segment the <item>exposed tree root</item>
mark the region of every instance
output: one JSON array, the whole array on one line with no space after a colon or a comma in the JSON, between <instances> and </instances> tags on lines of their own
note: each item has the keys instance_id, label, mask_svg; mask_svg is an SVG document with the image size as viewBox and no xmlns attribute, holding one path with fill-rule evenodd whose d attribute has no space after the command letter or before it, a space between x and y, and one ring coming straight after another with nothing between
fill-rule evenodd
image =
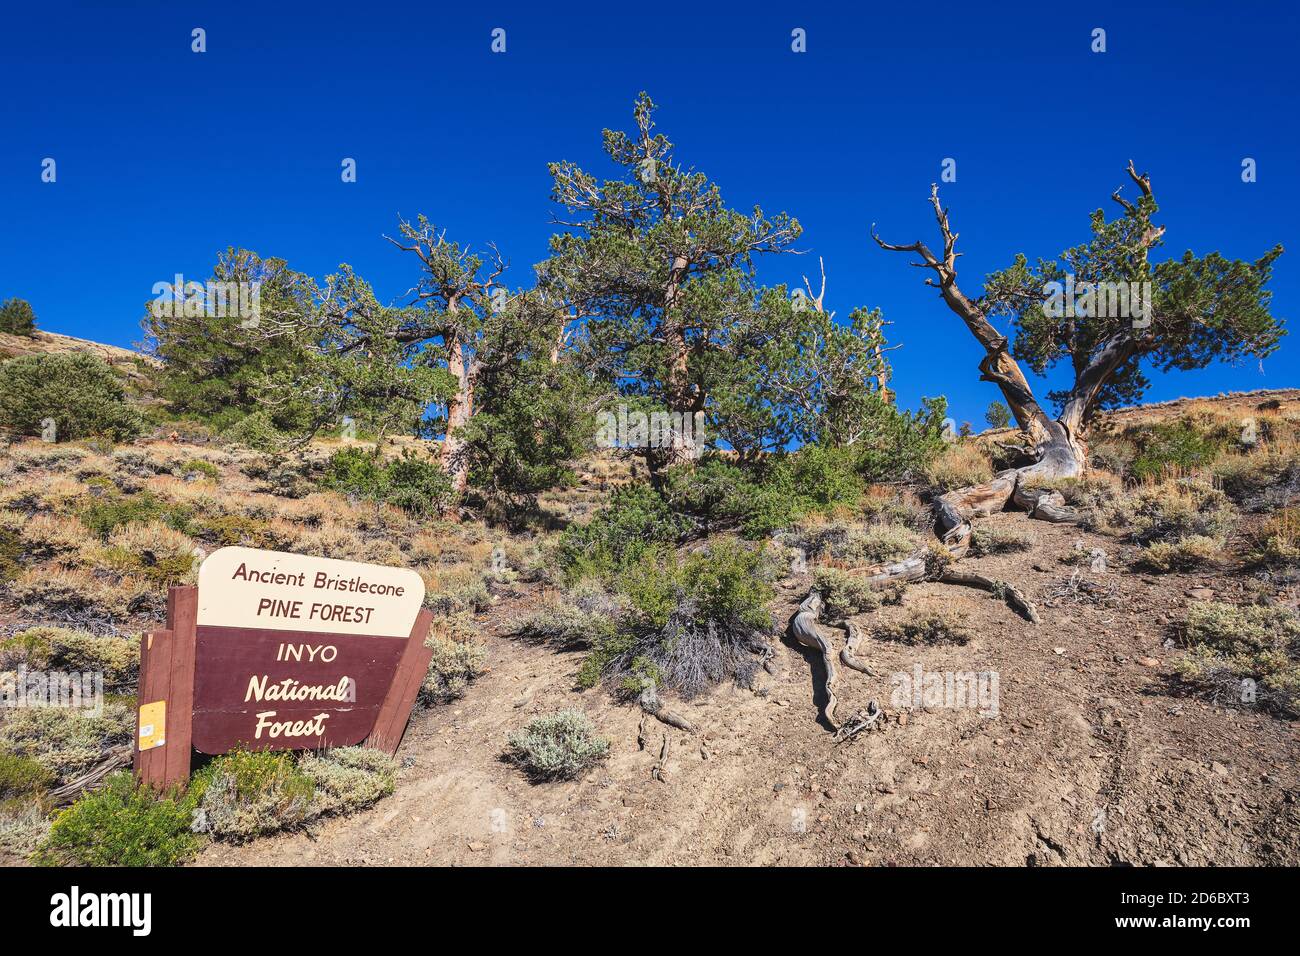
<instances>
[{"instance_id":1,"label":"exposed tree root","mask_svg":"<svg viewBox=\"0 0 1300 956\"><path fill-rule=\"evenodd\" d=\"M978 588L999 596L1012 608L1034 624L1040 623L1039 615L1035 607L1020 590L1008 583L989 578L981 574L946 569L938 579L942 583L962 585Z\"/></svg>"},{"instance_id":2,"label":"exposed tree root","mask_svg":"<svg viewBox=\"0 0 1300 956\"><path fill-rule=\"evenodd\" d=\"M858 712L841 726L834 735L833 742L837 744L851 739L860 733L868 729L880 729L883 725L883 713L876 701L871 700L863 711Z\"/></svg>"},{"instance_id":3,"label":"exposed tree root","mask_svg":"<svg viewBox=\"0 0 1300 956\"><path fill-rule=\"evenodd\" d=\"M1035 480L1077 476L1080 469L1073 444L1054 444L1039 450L1043 458L1033 465L1002 472L989 482L949 492L936 501L936 534L942 545L937 561L929 548L898 561L848 569L846 573L862 578L875 589L894 584L928 580L983 589L1002 598L1009 607L1034 624L1041 622L1035 605L1014 585L976 573L954 570L948 562L962 558L968 552L973 531L972 518L990 515L1013 504L1026 510L1029 517L1059 523L1078 523L1079 513L1066 505L1059 491L1025 485ZM826 671L825 689L827 701L822 714L833 729L837 700L832 685L835 678L834 657L830 641L820 632L819 619L823 604L820 594L814 590L805 598L790 623L790 634L802 645L821 653ZM863 633L852 621L846 622L847 641L838 658L846 667L873 676L872 670L855 654Z\"/></svg>"},{"instance_id":4,"label":"exposed tree root","mask_svg":"<svg viewBox=\"0 0 1300 956\"><path fill-rule=\"evenodd\" d=\"M666 766L671 750L671 738L666 732L663 737L660 754L656 762L651 771L652 778L661 782L667 782L668 774L667 776Z\"/></svg>"},{"instance_id":5,"label":"exposed tree root","mask_svg":"<svg viewBox=\"0 0 1300 956\"><path fill-rule=\"evenodd\" d=\"M640 695L639 702L644 712L653 716L663 723L691 734L697 733L697 728L687 719L664 707L658 696L653 684L645 687Z\"/></svg>"},{"instance_id":6,"label":"exposed tree root","mask_svg":"<svg viewBox=\"0 0 1300 956\"><path fill-rule=\"evenodd\" d=\"M876 673L865 663L855 655L859 641L865 636L863 630L850 620L845 620L845 626L847 633L847 641L845 647L841 650L840 659L843 664L849 668L874 677Z\"/></svg>"},{"instance_id":7,"label":"exposed tree root","mask_svg":"<svg viewBox=\"0 0 1300 956\"><path fill-rule=\"evenodd\" d=\"M827 698L823 710L823 716L831 727L836 727L834 716L838 701L832 688L835 677L834 658L830 642L821 632L819 626L819 617L823 604L820 594L814 590L804 600L790 622L790 633L801 645L820 652L823 660L826 674L824 690Z\"/></svg>"}]
</instances>

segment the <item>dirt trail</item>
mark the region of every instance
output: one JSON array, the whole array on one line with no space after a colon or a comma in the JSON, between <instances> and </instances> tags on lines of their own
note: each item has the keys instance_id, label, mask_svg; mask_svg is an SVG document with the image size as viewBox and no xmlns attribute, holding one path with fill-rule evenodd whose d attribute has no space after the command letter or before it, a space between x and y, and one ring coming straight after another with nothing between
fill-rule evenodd
<instances>
[{"instance_id":1,"label":"dirt trail","mask_svg":"<svg viewBox=\"0 0 1300 956\"><path fill-rule=\"evenodd\" d=\"M932 583L908 588L903 605L860 618L862 625L918 607L962 610L977 635L969 644L915 647L868 639L862 649L878 677L843 671L837 685L841 720L875 698L894 715L884 728L839 745L817 721L810 661L792 645L779 644L773 674L761 672L753 690L727 686L700 700L673 704L707 732L693 737L649 720L645 750L636 746L640 712L597 691L572 690L580 657L524 644L504 634L533 595L508 597L481 618L492 667L458 702L415 715L399 755L406 763L395 794L364 814L241 847L213 845L200 856L199 865L520 864L931 864L1075 865L1292 864L1300 862L1296 725L1260 713L1233 710L1171 692L1168 664L1179 651L1165 644L1190 590L1208 584L1220 601L1239 599L1240 579L1194 575L1144 576L1130 572L1090 575L1115 592L1106 603L1045 606L1050 590L1074 570L1060 561L1081 543L1116 553L1115 541L1035 521L1039 545L1031 553L966 562L986 574L1016 580L1039 605L1044 623L1034 628L985 593ZM574 782L534 785L499 758L507 733L538 713L572 705L587 710L613 744L608 762ZM905 711L891 705L892 674L911 673L918 662L925 671L998 671L1000 694L995 718L966 707ZM775 617L783 627L808 582L799 578L783 586ZM662 781L652 777L665 734L671 745ZM989 521L1026 523L1023 515L1003 514Z\"/></svg>"}]
</instances>

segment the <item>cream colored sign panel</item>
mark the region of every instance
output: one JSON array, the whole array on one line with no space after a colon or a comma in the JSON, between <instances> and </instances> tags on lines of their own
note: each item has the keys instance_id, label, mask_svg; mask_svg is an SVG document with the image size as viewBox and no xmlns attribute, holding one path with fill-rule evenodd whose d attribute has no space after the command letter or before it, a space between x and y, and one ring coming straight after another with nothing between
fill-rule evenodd
<instances>
[{"instance_id":1,"label":"cream colored sign panel","mask_svg":"<svg viewBox=\"0 0 1300 956\"><path fill-rule=\"evenodd\" d=\"M425 588L421 577L412 570L240 547L218 549L202 563L199 573L197 625L389 636L408 636L424 599Z\"/></svg>"}]
</instances>

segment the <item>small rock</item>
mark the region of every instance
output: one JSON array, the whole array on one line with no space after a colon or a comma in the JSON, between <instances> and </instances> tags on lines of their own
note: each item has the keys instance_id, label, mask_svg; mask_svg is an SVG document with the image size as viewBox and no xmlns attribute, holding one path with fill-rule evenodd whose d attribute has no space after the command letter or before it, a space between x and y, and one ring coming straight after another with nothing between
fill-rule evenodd
<instances>
[{"instance_id":1,"label":"small rock","mask_svg":"<svg viewBox=\"0 0 1300 956\"><path fill-rule=\"evenodd\" d=\"M473 841L468 843L468 847L471 852L480 852L486 849L486 844L479 841Z\"/></svg>"},{"instance_id":2,"label":"small rock","mask_svg":"<svg viewBox=\"0 0 1300 956\"><path fill-rule=\"evenodd\" d=\"M1218 775L1225 776L1228 774L1228 770L1227 766L1217 761L1212 761L1210 767L1212 772Z\"/></svg>"},{"instance_id":3,"label":"small rock","mask_svg":"<svg viewBox=\"0 0 1300 956\"><path fill-rule=\"evenodd\" d=\"M1197 600L1209 600L1213 599L1215 593L1213 589L1208 587L1197 587L1186 590L1186 595Z\"/></svg>"},{"instance_id":4,"label":"small rock","mask_svg":"<svg viewBox=\"0 0 1300 956\"><path fill-rule=\"evenodd\" d=\"M1158 659L1150 657L1141 657L1137 659L1139 664L1145 667L1157 667L1161 664Z\"/></svg>"},{"instance_id":5,"label":"small rock","mask_svg":"<svg viewBox=\"0 0 1300 956\"><path fill-rule=\"evenodd\" d=\"M1057 656L1066 654L1066 648L1062 647L1054 647L1053 651Z\"/></svg>"}]
</instances>

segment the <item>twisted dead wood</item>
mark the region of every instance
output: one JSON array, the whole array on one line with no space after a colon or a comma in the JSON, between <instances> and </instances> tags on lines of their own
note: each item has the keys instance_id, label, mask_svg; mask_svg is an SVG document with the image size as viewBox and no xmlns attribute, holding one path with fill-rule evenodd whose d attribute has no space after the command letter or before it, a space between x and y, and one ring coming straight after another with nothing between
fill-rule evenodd
<instances>
[{"instance_id":1,"label":"twisted dead wood","mask_svg":"<svg viewBox=\"0 0 1300 956\"><path fill-rule=\"evenodd\" d=\"M832 687L835 678L834 657L830 642L820 631L819 619L823 604L820 593L813 589L804 600L790 622L790 634L802 645L821 653L825 670L825 682L824 687L827 699L823 709L823 716L831 727L835 728L834 713L838 703Z\"/></svg>"},{"instance_id":2,"label":"twisted dead wood","mask_svg":"<svg viewBox=\"0 0 1300 956\"><path fill-rule=\"evenodd\" d=\"M857 645L865 635L861 628L851 620L845 620L847 639L845 647L841 650L840 659L843 664L849 668L871 676L875 676L874 671L866 664L856 656Z\"/></svg>"}]
</instances>

